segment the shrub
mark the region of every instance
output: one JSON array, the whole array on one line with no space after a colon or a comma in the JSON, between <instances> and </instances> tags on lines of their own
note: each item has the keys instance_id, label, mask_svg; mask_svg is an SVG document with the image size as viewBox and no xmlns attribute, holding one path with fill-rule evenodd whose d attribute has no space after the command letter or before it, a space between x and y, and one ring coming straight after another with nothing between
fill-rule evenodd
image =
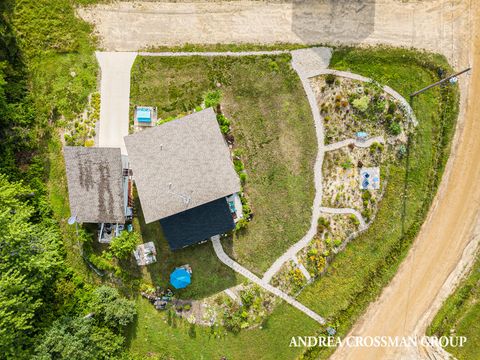
<instances>
[{"instance_id":1,"label":"shrub","mask_svg":"<svg viewBox=\"0 0 480 360\"><path fill-rule=\"evenodd\" d=\"M399 158L403 158L407 153L407 149L405 145L401 144L398 150L398 156Z\"/></svg>"},{"instance_id":2,"label":"shrub","mask_svg":"<svg viewBox=\"0 0 480 360\"><path fill-rule=\"evenodd\" d=\"M318 233L322 233L330 227L330 223L326 218L322 217L321 216L318 220L317 225L317 231Z\"/></svg>"},{"instance_id":3,"label":"shrub","mask_svg":"<svg viewBox=\"0 0 480 360\"><path fill-rule=\"evenodd\" d=\"M358 226L360 225L360 223L358 219L355 215L351 214L349 217L349 218L353 225Z\"/></svg>"},{"instance_id":4,"label":"shrub","mask_svg":"<svg viewBox=\"0 0 480 360\"><path fill-rule=\"evenodd\" d=\"M373 154L378 151L383 151L384 147L384 145L380 143L376 142L375 142L371 144L369 148L371 154Z\"/></svg>"},{"instance_id":5,"label":"shrub","mask_svg":"<svg viewBox=\"0 0 480 360\"><path fill-rule=\"evenodd\" d=\"M368 108L369 102L370 104L370 99L369 97L365 95L357 99L354 99L352 103L353 107L358 110L362 112L365 112Z\"/></svg>"},{"instance_id":6,"label":"shrub","mask_svg":"<svg viewBox=\"0 0 480 360\"><path fill-rule=\"evenodd\" d=\"M393 115L397 109L397 107L396 103L392 101L393 102L389 102L388 109L388 114Z\"/></svg>"},{"instance_id":7,"label":"shrub","mask_svg":"<svg viewBox=\"0 0 480 360\"><path fill-rule=\"evenodd\" d=\"M218 114L217 117L217 122L218 122L222 133L224 134L228 134L230 131L230 120L223 115L224 114Z\"/></svg>"},{"instance_id":8,"label":"shrub","mask_svg":"<svg viewBox=\"0 0 480 360\"><path fill-rule=\"evenodd\" d=\"M389 127L388 129L389 133L395 136L399 135L400 134L402 130L400 124L397 122L392 122Z\"/></svg>"},{"instance_id":9,"label":"shrub","mask_svg":"<svg viewBox=\"0 0 480 360\"><path fill-rule=\"evenodd\" d=\"M84 146L87 147L93 147L94 145L94 140L92 139L88 139L87 141L86 139Z\"/></svg>"},{"instance_id":10,"label":"shrub","mask_svg":"<svg viewBox=\"0 0 480 360\"><path fill-rule=\"evenodd\" d=\"M218 90L214 90L206 93L204 97L204 102L205 108L213 107L217 107L220 103L221 99L221 92Z\"/></svg>"},{"instance_id":11,"label":"shrub","mask_svg":"<svg viewBox=\"0 0 480 360\"><path fill-rule=\"evenodd\" d=\"M243 291L242 291L240 295L241 300L244 307L248 309L250 308L253 303L255 297L255 293L253 289L247 289Z\"/></svg>"},{"instance_id":12,"label":"shrub","mask_svg":"<svg viewBox=\"0 0 480 360\"><path fill-rule=\"evenodd\" d=\"M239 175L240 180L242 185L245 185L247 178L247 176L245 172L241 172Z\"/></svg>"},{"instance_id":13,"label":"shrub","mask_svg":"<svg viewBox=\"0 0 480 360\"><path fill-rule=\"evenodd\" d=\"M239 173L243 171L244 170L244 166L242 161L238 159L235 159L234 162L234 166L237 173Z\"/></svg>"},{"instance_id":14,"label":"shrub","mask_svg":"<svg viewBox=\"0 0 480 360\"><path fill-rule=\"evenodd\" d=\"M364 190L362 194L362 200L365 201L369 202L371 200L372 196L370 191L368 190Z\"/></svg>"},{"instance_id":15,"label":"shrub","mask_svg":"<svg viewBox=\"0 0 480 360\"><path fill-rule=\"evenodd\" d=\"M389 114L388 113L385 117L385 120L386 124L390 125L393 120L393 115Z\"/></svg>"},{"instance_id":16,"label":"shrub","mask_svg":"<svg viewBox=\"0 0 480 360\"><path fill-rule=\"evenodd\" d=\"M335 75L331 74L327 74L325 78L326 83L331 86L332 85L335 83L336 77Z\"/></svg>"},{"instance_id":17,"label":"shrub","mask_svg":"<svg viewBox=\"0 0 480 360\"><path fill-rule=\"evenodd\" d=\"M348 159L342 163L341 166L344 170L350 169L354 166L353 165L350 159Z\"/></svg>"},{"instance_id":18,"label":"shrub","mask_svg":"<svg viewBox=\"0 0 480 360\"><path fill-rule=\"evenodd\" d=\"M247 219L246 221L246 216L243 217L243 218L239 220L236 224L235 230L237 231L240 230L245 229L248 223Z\"/></svg>"},{"instance_id":19,"label":"shrub","mask_svg":"<svg viewBox=\"0 0 480 360\"><path fill-rule=\"evenodd\" d=\"M269 68L274 72L278 72L280 70L279 66L277 62L273 60L272 59L269 63Z\"/></svg>"},{"instance_id":20,"label":"shrub","mask_svg":"<svg viewBox=\"0 0 480 360\"><path fill-rule=\"evenodd\" d=\"M361 213L366 222L369 222L372 214L370 208L366 208L361 212L363 213Z\"/></svg>"},{"instance_id":21,"label":"shrub","mask_svg":"<svg viewBox=\"0 0 480 360\"><path fill-rule=\"evenodd\" d=\"M239 310L232 313L228 312L230 311L225 311L223 318L223 324L225 328L233 333L237 333L240 332L241 328L242 321L241 314L241 310Z\"/></svg>"},{"instance_id":22,"label":"shrub","mask_svg":"<svg viewBox=\"0 0 480 360\"><path fill-rule=\"evenodd\" d=\"M291 270L290 269L289 276L293 283L296 290L298 289L298 290L303 286L305 282L305 278L303 274L300 269L296 268Z\"/></svg>"},{"instance_id":23,"label":"shrub","mask_svg":"<svg viewBox=\"0 0 480 360\"><path fill-rule=\"evenodd\" d=\"M119 259L124 259L129 257L135 249L139 241L139 237L138 233L134 232L122 231L121 236L114 237L110 245L110 249L115 256Z\"/></svg>"},{"instance_id":24,"label":"shrub","mask_svg":"<svg viewBox=\"0 0 480 360\"><path fill-rule=\"evenodd\" d=\"M111 264L108 260L101 256L92 253L88 255L88 261L96 268L103 271L110 271L112 272L116 270L115 266Z\"/></svg>"},{"instance_id":25,"label":"shrub","mask_svg":"<svg viewBox=\"0 0 480 360\"><path fill-rule=\"evenodd\" d=\"M242 210L244 217L244 218L248 219L250 217L251 213L251 209L249 205L247 204L249 203L244 203L246 204L242 204Z\"/></svg>"}]
</instances>

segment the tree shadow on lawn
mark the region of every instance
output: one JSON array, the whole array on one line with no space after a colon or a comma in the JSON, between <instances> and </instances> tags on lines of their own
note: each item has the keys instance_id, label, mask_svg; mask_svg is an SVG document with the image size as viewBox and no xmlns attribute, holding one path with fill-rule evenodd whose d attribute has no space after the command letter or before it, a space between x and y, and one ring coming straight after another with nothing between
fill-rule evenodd
<instances>
[{"instance_id":1,"label":"tree shadow on lawn","mask_svg":"<svg viewBox=\"0 0 480 360\"><path fill-rule=\"evenodd\" d=\"M222 263L215 254L213 247L210 241L200 244L190 246L184 249L173 251L171 250L165 237L159 221L154 222L146 225L138 197L135 204L137 211L136 217L134 220L134 227L137 231L140 230L143 243L153 241L155 245L157 253L157 262L141 268L142 277L146 281L163 288L168 287L172 288L179 298L188 299L202 299L236 285L239 281L239 276L231 269ZM175 290L169 283L169 277L171 272L177 267L188 263L192 269L192 283L184 289Z\"/></svg>"}]
</instances>

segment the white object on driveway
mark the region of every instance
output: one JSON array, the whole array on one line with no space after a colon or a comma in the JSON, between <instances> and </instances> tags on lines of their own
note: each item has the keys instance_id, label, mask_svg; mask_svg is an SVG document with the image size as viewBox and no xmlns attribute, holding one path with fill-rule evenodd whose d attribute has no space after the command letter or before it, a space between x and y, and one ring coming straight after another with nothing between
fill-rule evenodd
<instances>
[{"instance_id":1,"label":"white object on driveway","mask_svg":"<svg viewBox=\"0 0 480 360\"><path fill-rule=\"evenodd\" d=\"M127 155L126 149L123 138L128 135L129 129L129 105L131 68L137 55L137 52L96 52L96 56L101 69L101 83L100 90L101 94L100 115L98 142L98 147L111 147L120 148L123 155Z\"/></svg>"}]
</instances>

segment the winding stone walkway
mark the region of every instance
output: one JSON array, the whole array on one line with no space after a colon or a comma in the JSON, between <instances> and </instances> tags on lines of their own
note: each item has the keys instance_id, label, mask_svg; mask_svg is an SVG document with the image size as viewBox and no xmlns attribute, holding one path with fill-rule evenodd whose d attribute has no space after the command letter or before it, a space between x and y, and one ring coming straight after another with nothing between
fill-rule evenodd
<instances>
[{"instance_id":1,"label":"winding stone walkway","mask_svg":"<svg viewBox=\"0 0 480 360\"><path fill-rule=\"evenodd\" d=\"M323 207L319 210L324 213L337 214L349 214L353 215L359 220L360 224L360 230L363 230L367 228L367 224L364 219L362 215L356 210L352 208L335 208Z\"/></svg>"},{"instance_id":2,"label":"winding stone walkway","mask_svg":"<svg viewBox=\"0 0 480 360\"><path fill-rule=\"evenodd\" d=\"M368 139L364 141L350 138L342 141L330 144L325 146L324 151L330 151L337 150L348 145L353 144L358 147L362 148L366 148L371 146L374 143L385 143L383 136L376 136L378 137L373 137Z\"/></svg>"},{"instance_id":3,"label":"winding stone walkway","mask_svg":"<svg viewBox=\"0 0 480 360\"><path fill-rule=\"evenodd\" d=\"M211 238L214 249L217 256L224 264L241 274L249 280L275 295L304 313L311 318L321 324L325 324L325 319L288 295L259 278L248 270L230 258L224 251L220 241L220 237L218 235Z\"/></svg>"}]
</instances>

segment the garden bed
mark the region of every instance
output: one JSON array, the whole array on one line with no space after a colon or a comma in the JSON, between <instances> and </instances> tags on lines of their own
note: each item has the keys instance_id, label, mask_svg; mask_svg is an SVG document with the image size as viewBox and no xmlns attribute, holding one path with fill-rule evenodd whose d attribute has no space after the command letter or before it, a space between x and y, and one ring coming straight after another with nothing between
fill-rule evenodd
<instances>
[{"instance_id":1,"label":"garden bed","mask_svg":"<svg viewBox=\"0 0 480 360\"><path fill-rule=\"evenodd\" d=\"M315 93L319 108L324 120L325 144L331 144L345 139L356 138L357 132L366 132L370 137L383 136L389 144L396 145L405 144L409 128L409 118L403 110L400 102L385 92L380 85L374 82L364 82L341 77L330 74L316 77L309 81Z\"/></svg>"},{"instance_id":2,"label":"garden bed","mask_svg":"<svg viewBox=\"0 0 480 360\"><path fill-rule=\"evenodd\" d=\"M388 181L388 158L392 159L392 153L389 153L382 144L375 143L368 148L345 147L335 151L326 152L323 165L323 192L322 205L326 207L339 208L352 208L360 212L367 223L372 219L376 212L377 207ZM360 187L360 169L363 167L380 167L381 182L379 190L362 190Z\"/></svg>"},{"instance_id":3,"label":"garden bed","mask_svg":"<svg viewBox=\"0 0 480 360\"><path fill-rule=\"evenodd\" d=\"M299 264L305 267L310 276L312 282L317 277L324 273L328 265L328 262L332 260L337 252L341 251L342 247L357 234L360 226L359 220L353 215L347 214L332 214L322 213L317 226L317 233L309 244L298 253L297 257ZM272 285L293 296L298 296L308 283L307 279L302 272L297 264L291 260L283 265L279 272L272 278Z\"/></svg>"}]
</instances>

